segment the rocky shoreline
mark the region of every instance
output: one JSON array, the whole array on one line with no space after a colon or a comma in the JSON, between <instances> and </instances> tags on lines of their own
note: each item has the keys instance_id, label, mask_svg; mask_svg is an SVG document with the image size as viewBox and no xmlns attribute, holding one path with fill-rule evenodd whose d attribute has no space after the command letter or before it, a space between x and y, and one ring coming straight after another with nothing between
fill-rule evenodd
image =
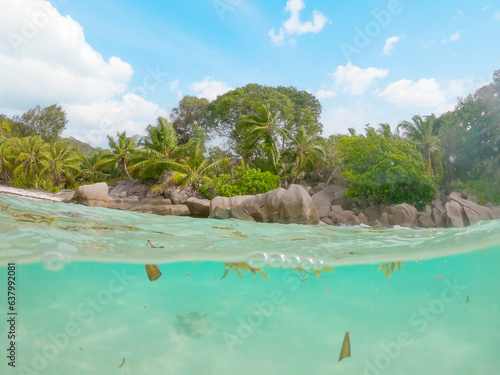
<instances>
[{"instance_id":1,"label":"rocky shoreline","mask_svg":"<svg viewBox=\"0 0 500 375\"><path fill-rule=\"evenodd\" d=\"M12 194L39 199L76 203L92 206L161 215L190 216L204 218L227 219L232 218L242 220L272 223L282 223L342 225L367 225L381 228L395 226L415 228L464 227L482 220L491 220L500 219L500 208L489 204L482 206L469 197L468 200L455 192L437 199L421 211L406 203L400 204L379 204L360 209L353 208L350 200L344 197L346 187L335 185L318 185L316 194L311 187L294 184L287 189L279 188L263 194L231 197L216 197L211 200L191 196L181 189L167 188L157 196L152 196L150 186L132 181L121 181L109 187L105 182L91 185L83 185L74 191L66 190L53 194L46 192L17 189L1 186L0 193Z\"/></svg>"}]
</instances>

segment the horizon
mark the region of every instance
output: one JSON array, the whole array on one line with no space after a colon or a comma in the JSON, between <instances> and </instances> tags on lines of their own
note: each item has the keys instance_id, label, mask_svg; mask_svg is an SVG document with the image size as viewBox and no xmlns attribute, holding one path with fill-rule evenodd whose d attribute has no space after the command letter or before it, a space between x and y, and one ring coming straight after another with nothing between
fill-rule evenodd
<instances>
[{"instance_id":1,"label":"horizon","mask_svg":"<svg viewBox=\"0 0 500 375\"><path fill-rule=\"evenodd\" d=\"M212 100L227 91L253 83L269 86L292 86L316 95L322 105L323 136L347 132L350 127L362 132L365 124L389 123L393 126L416 115L440 114L453 109L458 97L464 97L489 82L500 61L500 50L493 48L492 35L500 35L500 7L490 2L471 3L465 1L443 4L425 4L409 1L364 1L356 6L317 0L284 0L270 4L263 1L223 0L202 0L198 4L186 3L165 4L159 1L139 5L129 0L120 2L112 0L103 4L93 0L83 3L67 0L36 0L29 2L7 0L0 3L0 30L4 37L0 43L0 91L3 99L0 112L12 117L38 105L42 107L57 103L66 111L69 122L63 136L72 137L98 147L106 147L106 136L126 130L129 135L143 136L147 125L155 123L158 116L167 117L185 94Z\"/></svg>"}]
</instances>

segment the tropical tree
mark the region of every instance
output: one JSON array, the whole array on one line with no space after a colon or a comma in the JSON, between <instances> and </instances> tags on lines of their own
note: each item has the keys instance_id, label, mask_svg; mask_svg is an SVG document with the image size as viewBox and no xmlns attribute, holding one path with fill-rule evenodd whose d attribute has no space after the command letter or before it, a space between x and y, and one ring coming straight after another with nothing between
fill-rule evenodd
<instances>
[{"instance_id":1,"label":"tropical tree","mask_svg":"<svg viewBox=\"0 0 500 375\"><path fill-rule=\"evenodd\" d=\"M412 122L404 121L398 124L398 128L403 129L403 135L416 145L424 158L428 175L432 175L434 165L434 170L441 163L440 159L442 154L442 149L440 145L440 140L435 131L435 127L436 119L434 115L426 116L423 118L418 115L412 116Z\"/></svg>"},{"instance_id":2,"label":"tropical tree","mask_svg":"<svg viewBox=\"0 0 500 375\"><path fill-rule=\"evenodd\" d=\"M147 127L148 135L144 142L144 148L135 154L131 160L132 164L131 171L139 171L139 175L144 178L157 178L163 173L168 166L164 161L168 159L173 159L184 152L185 148L179 146L176 131L172 123L168 123L166 119L159 117L155 127L151 126Z\"/></svg>"},{"instance_id":3,"label":"tropical tree","mask_svg":"<svg viewBox=\"0 0 500 375\"><path fill-rule=\"evenodd\" d=\"M29 110L20 116L13 116L13 126L18 127L17 132L23 135L39 135L46 141L54 140L57 139L65 128L67 123L66 114L62 107L55 104L48 107L42 108L39 105L34 108Z\"/></svg>"},{"instance_id":4,"label":"tropical tree","mask_svg":"<svg viewBox=\"0 0 500 375\"><path fill-rule=\"evenodd\" d=\"M190 151L188 155L176 161L171 159L165 159L161 161L164 165L164 169L170 169L172 174L162 186L172 184L189 191L193 191L203 184L212 185L214 180L209 176L218 171L221 166L228 163L228 159L219 159L214 161L204 158L203 153L204 145L201 139L190 145Z\"/></svg>"},{"instance_id":5,"label":"tropical tree","mask_svg":"<svg viewBox=\"0 0 500 375\"><path fill-rule=\"evenodd\" d=\"M16 140L12 138L8 139L2 135L0 135L0 180L9 183L13 174L15 154L14 151L14 147Z\"/></svg>"},{"instance_id":6,"label":"tropical tree","mask_svg":"<svg viewBox=\"0 0 500 375\"><path fill-rule=\"evenodd\" d=\"M34 181L34 185L37 190L38 186L40 172L44 166L44 161L48 160L48 155L47 150L48 146L40 136L31 136L21 139L18 145L16 164L14 171L14 176L20 176L24 183L29 183L33 177Z\"/></svg>"},{"instance_id":7,"label":"tropical tree","mask_svg":"<svg viewBox=\"0 0 500 375\"><path fill-rule=\"evenodd\" d=\"M89 155L84 155L80 161L80 175L83 180L91 183L95 183L107 179L109 176L109 174L105 172L102 166L102 161L108 158L109 150L100 150L97 152L95 152Z\"/></svg>"},{"instance_id":8,"label":"tropical tree","mask_svg":"<svg viewBox=\"0 0 500 375\"><path fill-rule=\"evenodd\" d=\"M256 114L242 116L238 124L237 128L243 130L246 136L244 147L247 157L251 154L251 150L261 141L273 165L276 164L283 149L285 140L288 139L289 131L279 125L280 115L280 111L272 112L269 104L255 104Z\"/></svg>"},{"instance_id":9,"label":"tropical tree","mask_svg":"<svg viewBox=\"0 0 500 375\"><path fill-rule=\"evenodd\" d=\"M126 132L125 131L121 133L117 132L117 140L114 140L112 137L108 136L108 142L111 149L111 153L109 154L102 155L102 159L98 166L100 168L107 165L114 163L118 164L122 168L126 175L128 179L133 180L128 169L127 164L131 158L136 152L137 143L134 139L126 136Z\"/></svg>"},{"instance_id":10,"label":"tropical tree","mask_svg":"<svg viewBox=\"0 0 500 375\"><path fill-rule=\"evenodd\" d=\"M67 183L74 180L74 176L80 172L80 170L78 165L80 160L79 156L73 148L60 141L56 141L50 145L46 155L46 160L42 161L44 166L40 173L40 177L47 176L52 180L53 185L57 185L58 189L61 190L63 183Z\"/></svg>"},{"instance_id":11,"label":"tropical tree","mask_svg":"<svg viewBox=\"0 0 500 375\"><path fill-rule=\"evenodd\" d=\"M291 137L286 153L290 156L293 162L293 167L292 172L293 178L291 183L294 184L299 174L303 172L308 164L312 164L320 162L325 158L325 150L320 144L317 136L307 134L303 126L298 129L298 130L295 136Z\"/></svg>"}]
</instances>

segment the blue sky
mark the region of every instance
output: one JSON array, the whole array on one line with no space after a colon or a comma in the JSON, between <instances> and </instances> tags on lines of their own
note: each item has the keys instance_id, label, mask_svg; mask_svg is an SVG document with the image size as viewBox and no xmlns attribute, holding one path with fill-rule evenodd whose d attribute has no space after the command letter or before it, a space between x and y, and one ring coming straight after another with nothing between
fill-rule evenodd
<instances>
[{"instance_id":1,"label":"blue sky","mask_svg":"<svg viewBox=\"0 0 500 375\"><path fill-rule=\"evenodd\" d=\"M500 69L500 3L491 1L465 1L443 2L397 0L356 2L316 0L200 0L196 1L68 0L2 0L0 8L0 112L11 116L38 105L61 104L68 114L69 123L65 133L97 145L105 145L105 135L126 129L129 134L140 133L160 115L167 116L183 95L196 95L212 99L230 89L253 83L273 86L282 85L309 91L320 99L323 109L324 135L346 132L349 126L361 130L365 123L389 122L393 125L416 114L441 113L452 108L458 96L464 96L490 80L494 69Z\"/></svg>"}]
</instances>

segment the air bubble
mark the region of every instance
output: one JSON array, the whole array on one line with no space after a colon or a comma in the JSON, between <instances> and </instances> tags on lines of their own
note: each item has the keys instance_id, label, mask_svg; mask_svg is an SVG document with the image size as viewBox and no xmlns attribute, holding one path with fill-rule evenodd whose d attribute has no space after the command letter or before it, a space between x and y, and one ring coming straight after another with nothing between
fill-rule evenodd
<instances>
[{"instance_id":1,"label":"air bubble","mask_svg":"<svg viewBox=\"0 0 500 375\"><path fill-rule=\"evenodd\" d=\"M314 263L315 263L313 259L309 258L303 258L301 262L301 267L304 269L310 269L314 267Z\"/></svg>"},{"instance_id":2,"label":"air bubble","mask_svg":"<svg viewBox=\"0 0 500 375\"><path fill-rule=\"evenodd\" d=\"M70 259L66 256L58 252L48 252L42 255L41 263L44 268L49 271L59 271L63 269L65 265L69 260Z\"/></svg>"},{"instance_id":3,"label":"air bubble","mask_svg":"<svg viewBox=\"0 0 500 375\"><path fill-rule=\"evenodd\" d=\"M268 266L272 268L276 268L284 266L286 262L286 259L284 255L283 254L275 253L274 254L270 254L268 258L268 263L267 261Z\"/></svg>"},{"instance_id":4,"label":"air bubble","mask_svg":"<svg viewBox=\"0 0 500 375\"><path fill-rule=\"evenodd\" d=\"M268 256L266 253L260 252L250 254L247 258L247 262L251 268L255 268L259 269L264 267L267 264Z\"/></svg>"},{"instance_id":5,"label":"air bubble","mask_svg":"<svg viewBox=\"0 0 500 375\"><path fill-rule=\"evenodd\" d=\"M322 270L324 268L324 264L323 260L319 259L316 259L313 263L313 269L316 270Z\"/></svg>"},{"instance_id":6,"label":"air bubble","mask_svg":"<svg viewBox=\"0 0 500 375\"><path fill-rule=\"evenodd\" d=\"M301 258L298 256L289 256L288 258L287 256L286 262L287 266L291 268L298 268L301 264Z\"/></svg>"}]
</instances>

